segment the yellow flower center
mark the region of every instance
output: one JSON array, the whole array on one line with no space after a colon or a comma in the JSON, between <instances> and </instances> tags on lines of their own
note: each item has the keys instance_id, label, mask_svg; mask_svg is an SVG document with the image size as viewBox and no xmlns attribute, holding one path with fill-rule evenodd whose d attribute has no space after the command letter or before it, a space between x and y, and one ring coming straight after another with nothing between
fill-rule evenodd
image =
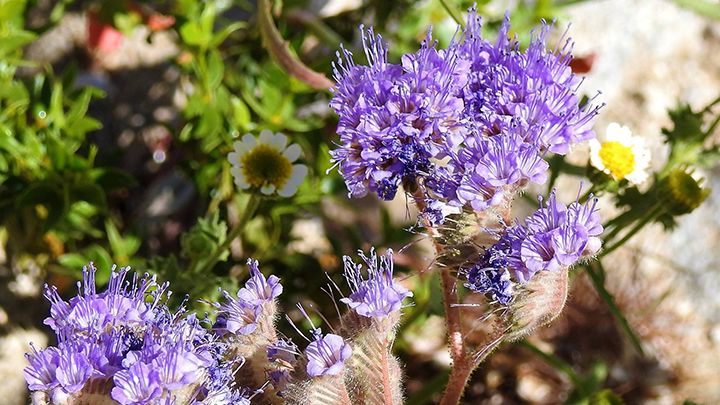
<instances>
[{"instance_id":1,"label":"yellow flower center","mask_svg":"<svg viewBox=\"0 0 720 405\"><path fill-rule=\"evenodd\" d=\"M599 152L599 156L604 166L617 180L621 180L634 171L635 167L635 158L631 148L623 145L618 142L611 141L603 143Z\"/></svg>"},{"instance_id":2,"label":"yellow flower center","mask_svg":"<svg viewBox=\"0 0 720 405\"><path fill-rule=\"evenodd\" d=\"M243 166L243 173L248 183L256 188L268 184L274 185L277 189L281 189L289 179L292 173L292 163L276 149L264 144L259 144L250 152L239 159Z\"/></svg>"}]
</instances>

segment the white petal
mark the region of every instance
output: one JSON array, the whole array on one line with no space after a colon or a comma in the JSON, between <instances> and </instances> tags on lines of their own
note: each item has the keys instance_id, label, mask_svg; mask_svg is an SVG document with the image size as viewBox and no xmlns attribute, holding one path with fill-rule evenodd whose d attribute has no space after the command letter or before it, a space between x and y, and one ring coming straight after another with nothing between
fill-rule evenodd
<instances>
[{"instance_id":1,"label":"white petal","mask_svg":"<svg viewBox=\"0 0 720 405\"><path fill-rule=\"evenodd\" d=\"M250 188L250 184L244 182L245 177L243 175L243 180L235 178L235 184L239 187L244 190L246 190Z\"/></svg>"},{"instance_id":2,"label":"white petal","mask_svg":"<svg viewBox=\"0 0 720 405\"><path fill-rule=\"evenodd\" d=\"M271 184L266 186L261 187L260 191L264 194L267 195L268 195L272 194L275 190L276 189L274 185Z\"/></svg>"},{"instance_id":3,"label":"white petal","mask_svg":"<svg viewBox=\"0 0 720 405\"><path fill-rule=\"evenodd\" d=\"M231 169L231 173L234 179L234 183L239 187L243 189L247 189L251 186L247 183L245 176L242 172L241 167L232 167Z\"/></svg>"},{"instance_id":4,"label":"white petal","mask_svg":"<svg viewBox=\"0 0 720 405\"><path fill-rule=\"evenodd\" d=\"M273 137L273 133L269 130L263 130L260 134L259 139L259 143L269 145L272 143Z\"/></svg>"},{"instance_id":5,"label":"white petal","mask_svg":"<svg viewBox=\"0 0 720 405\"><path fill-rule=\"evenodd\" d=\"M236 166L240 164L240 156L238 153L234 152L230 152L228 155L228 160L232 165Z\"/></svg>"},{"instance_id":6,"label":"white petal","mask_svg":"<svg viewBox=\"0 0 720 405\"><path fill-rule=\"evenodd\" d=\"M240 158L252 149L242 141L235 141L233 144L235 152L237 153Z\"/></svg>"},{"instance_id":7,"label":"white petal","mask_svg":"<svg viewBox=\"0 0 720 405\"><path fill-rule=\"evenodd\" d=\"M638 185L646 181L648 177L648 173L641 169L636 168L632 173L628 174L625 178L631 183L635 185Z\"/></svg>"},{"instance_id":8,"label":"white petal","mask_svg":"<svg viewBox=\"0 0 720 405\"><path fill-rule=\"evenodd\" d=\"M290 197L296 193L297 191L297 186L291 186L290 184L286 184L281 190L278 190L278 195L282 196L283 197Z\"/></svg>"},{"instance_id":9,"label":"white petal","mask_svg":"<svg viewBox=\"0 0 720 405\"><path fill-rule=\"evenodd\" d=\"M308 170L305 165L298 164L293 166L292 172L290 178L288 179L288 183L298 185L302 184L307 174Z\"/></svg>"},{"instance_id":10,"label":"white petal","mask_svg":"<svg viewBox=\"0 0 720 405\"><path fill-rule=\"evenodd\" d=\"M605 169L605 167L599 155L599 153L602 147L600 143L597 139L593 139L589 141L590 151L590 157L591 165L600 170L601 171Z\"/></svg>"},{"instance_id":11,"label":"white petal","mask_svg":"<svg viewBox=\"0 0 720 405\"><path fill-rule=\"evenodd\" d=\"M280 133L276 133L278 134L275 134L270 144L273 147L279 151L283 151L285 149L288 140L286 136Z\"/></svg>"},{"instance_id":12,"label":"white petal","mask_svg":"<svg viewBox=\"0 0 720 405\"><path fill-rule=\"evenodd\" d=\"M299 145L297 144L291 144L283 153L283 155L291 162L295 162L293 161L297 160L301 153L301 149Z\"/></svg>"},{"instance_id":13,"label":"white petal","mask_svg":"<svg viewBox=\"0 0 720 405\"><path fill-rule=\"evenodd\" d=\"M255 148L258 144L257 139L252 135L248 133L243 136L242 140L244 145L243 146L249 150L251 150Z\"/></svg>"}]
</instances>

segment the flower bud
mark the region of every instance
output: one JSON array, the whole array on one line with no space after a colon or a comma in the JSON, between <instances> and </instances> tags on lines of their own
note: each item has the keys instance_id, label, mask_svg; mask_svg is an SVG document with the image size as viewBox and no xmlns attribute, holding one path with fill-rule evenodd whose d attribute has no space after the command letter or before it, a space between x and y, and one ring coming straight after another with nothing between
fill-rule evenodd
<instances>
[{"instance_id":1,"label":"flower bud","mask_svg":"<svg viewBox=\"0 0 720 405\"><path fill-rule=\"evenodd\" d=\"M703 188L700 183L704 180L702 179L696 180L692 175L694 171L687 171L684 169L675 169L663 179L661 181L658 188L658 199L662 204L666 212L674 216L686 214L691 212L697 208L707 197L711 191L709 188Z\"/></svg>"}]
</instances>

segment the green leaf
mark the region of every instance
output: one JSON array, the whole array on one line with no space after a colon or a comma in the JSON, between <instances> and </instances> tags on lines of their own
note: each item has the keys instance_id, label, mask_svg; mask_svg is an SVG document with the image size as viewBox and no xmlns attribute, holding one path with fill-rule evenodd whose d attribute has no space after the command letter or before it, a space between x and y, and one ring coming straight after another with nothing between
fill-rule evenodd
<instances>
[{"instance_id":1,"label":"green leaf","mask_svg":"<svg viewBox=\"0 0 720 405\"><path fill-rule=\"evenodd\" d=\"M247 24L241 21L242 22L237 22L230 24L224 28L214 35L210 44L210 48L216 48L233 32L239 29L244 28Z\"/></svg>"},{"instance_id":2,"label":"green leaf","mask_svg":"<svg viewBox=\"0 0 720 405\"><path fill-rule=\"evenodd\" d=\"M716 20L720 20L720 8L716 2L712 2L704 0L671 0L680 6L691 10L703 16L711 18Z\"/></svg>"},{"instance_id":3,"label":"green leaf","mask_svg":"<svg viewBox=\"0 0 720 405\"><path fill-rule=\"evenodd\" d=\"M110 218L105 221L105 227L108 240L111 249L115 257L123 257L127 258L127 254L124 241L117 228Z\"/></svg>"},{"instance_id":4,"label":"green leaf","mask_svg":"<svg viewBox=\"0 0 720 405\"><path fill-rule=\"evenodd\" d=\"M113 263L113 259L106 249L101 246L95 244L88 247L85 251L85 255L89 260L93 262L97 269L95 276L96 282L100 285L105 284L109 281Z\"/></svg>"},{"instance_id":5,"label":"green leaf","mask_svg":"<svg viewBox=\"0 0 720 405\"><path fill-rule=\"evenodd\" d=\"M68 253L62 255L58 258L58 262L65 267L71 270L77 270L81 269L88 264L90 260L83 255L78 253Z\"/></svg>"},{"instance_id":6,"label":"green leaf","mask_svg":"<svg viewBox=\"0 0 720 405\"><path fill-rule=\"evenodd\" d=\"M47 182L38 182L30 185L21 193L16 202L17 208L31 207L39 204L44 205L48 205L56 203L63 198L61 193L58 190L58 185Z\"/></svg>"},{"instance_id":7,"label":"green leaf","mask_svg":"<svg viewBox=\"0 0 720 405\"><path fill-rule=\"evenodd\" d=\"M63 88L61 82L55 82L53 87L51 96L50 101L50 106L48 114L48 119L52 122L59 128L65 128L65 117L63 107Z\"/></svg>"},{"instance_id":8,"label":"green leaf","mask_svg":"<svg viewBox=\"0 0 720 405\"><path fill-rule=\"evenodd\" d=\"M218 87L222 82L225 70L224 62L221 55L219 51L215 50L210 50L208 58L208 85L210 89L214 89Z\"/></svg>"},{"instance_id":9,"label":"green leaf","mask_svg":"<svg viewBox=\"0 0 720 405\"><path fill-rule=\"evenodd\" d=\"M90 173L90 177L106 192L135 187L138 183L134 176L127 172L116 168L95 168Z\"/></svg>"},{"instance_id":10,"label":"green leaf","mask_svg":"<svg viewBox=\"0 0 720 405\"><path fill-rule=\"evenodd\" d=\"M68 153L63 144L53 136L49 136L46 142L47 154L53 167L56 172L60 172L64 171L67 165L68 161Z\"/></svg>"},{"instance_id":11,"label":"green leaf","mask_svg":"<svg viewBox=\"0 0 720 405\"><path fill-rule=\"evenodd\" d=\"M85 201L98 207L105 208L107 205L106 196L104 190L97 184L91 183L89 184L84 184L76 185L71 188L71 198L75 201Z\"/></svg>"},{"instance_id":12,"label":"green leaf","mask_svg":"<svg viewBox=\"0 0 720 405\"><path fill-rule=\"evenodd\" d=\"M615 395L611 390L607 389L596 393L590 397L589 401L589 405L624 405L624 403L620 397Z\"/></svg>"},{"instance_id":13,"label":"green leaf","mask_svg":"<svg viewBox=\"0 0 720 405\"><path fill-rule=\"evenodd\" d=\"M180 27L180 34L182 39L185 44L189 45L198 46L202 46L208 43L209 38L205 37L199 24L192 21L188 21Z\"/></svg>"},{"instance_id":14,"label":"green leaf","mask_svg":"<svg viewBox=\"0 0 720 405\"><path fill-rule=\"evenodd\" d=\"M93 118L87 117L83 117L73 122L66 128L66 132L70 135L77 138L84 137L88 133L102 128L103 126L101 122Z\"/></svg>"},{"instance_id":15,"label":"green leaf","mask_svg":"<svg viewBox=\"0 0 720 405\"><path fill-rule=\"evenodd\" d=\"M20 30L14 30L0 36L0 57L8 54L33 41L37 36L33 33L28 31Z\"/></svg>"},{"instance_id":16,"label":"green leaf","mask_svg":"<svg viewBox=\"0 0 720 405\"><path fill-rule=\"evenodd\" d=\"M703 122L703 112L693 112L690 106L686 104L680 105L674 110L669 111L670 118L673 122L673 129L663 128L662 131L666 138L666 142L670 144L671 150L667 165L660 176L664 175L676 166L690 164L694 164L698 153L702 148L704 142L708 135L702 130Z\"/></svg>"},{"instance_id":17,"label":"green leaf","mask_svg":"<svg viewBox=\"0 0 720 405\"><path fill-rule=\"evenodd\" d=\"M142 16L134 11L131 11L127 13L115 13L113 17L114 22L114 26L120 31L127 36L131 36L135 28L142 23Z\"/></svg>"},{"instance_id":18,"label":"green leaf","mask_svg":"<svg viewBox=\"0 0 720 405\"><path fill-rule=\"evenodd\" d=\"M25 11L26 0L0 0L0 21L7 21L19 16Z\"/></svg>"},{"instance_id":19,"label":"green leaf","mask_svg":"<svg viewBox=\"0 0 720 405\"><path fill-rule=\"evenodd\" d=\"M236 125L240 127L245 130L250 130L251 125L251 116L250 111L246 104L236 96L230 96L231 104L233 108L233 117Z\"/></svg>"},{"instance_id":20,"label":"green leaf","mask_svg":"<svg viewBox=\"0 0 720 405\"><path fill-rule=\"evenodd\" d=\"M41 182L30 185L17 199L16 204L17 208L29 208L37 205L41 205L45 207L48 213L43 226L44 231L48 230L64 217L69 207L69 203L64 194L60 192L61 188L56 184L45 182Z\"/></svg>"}]
</instances>

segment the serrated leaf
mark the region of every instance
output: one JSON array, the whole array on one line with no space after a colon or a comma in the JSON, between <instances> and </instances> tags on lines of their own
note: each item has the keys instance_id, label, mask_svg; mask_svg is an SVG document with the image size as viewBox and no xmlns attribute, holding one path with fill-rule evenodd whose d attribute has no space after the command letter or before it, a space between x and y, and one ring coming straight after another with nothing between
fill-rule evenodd
<instances>
[{"instance_id":1,"label":"serrated leaf","mask_svg":"<svg viewBox=\"0 0 720 405\"><path fill-rule=\"evenodd\" d=\"M669 111L669 115L674 124L672 129L663 128L662 132L666 137L668 142L673 143L702 143L707 135L702 131L703 119L703 114L693 112L689 104L679 105L676 109Z\"/></svg>"}]
</instances>

